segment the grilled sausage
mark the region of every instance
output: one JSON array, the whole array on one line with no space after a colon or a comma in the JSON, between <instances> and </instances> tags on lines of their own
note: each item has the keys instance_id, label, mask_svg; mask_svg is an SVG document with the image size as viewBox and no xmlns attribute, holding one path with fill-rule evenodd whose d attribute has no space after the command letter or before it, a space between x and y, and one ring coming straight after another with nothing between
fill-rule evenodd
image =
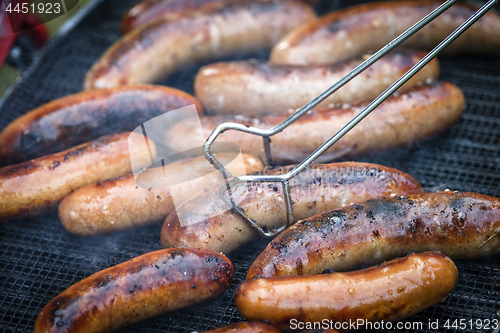
<instances>
[{"instance_id":1,"label":"grilled sausage","mask_svg":"<svg viewBox=\"0 0 500 333\"><path fill-rule=\"evenodd\" d=\"M341 325L342 330L363 329L368 322L401 320L437 303L451 292L457 282L458 271L451 259L438 252L425 252L390 261L381 265L353 272L328 274L313 276L296 276L252 279L244 282L236 289L235 298L238 311L248 320L266 320L282 330L287 331L294 329L297 322L305 323L330 321Z\"/></svg>"},{"instance_id":2,"label":"grilled sausage","mask_svg":"<svg viewBox=\"0 0 500 333\"><path fill-rule=\"evenodd\" d=\"M78 93L58 99L39 107L16 119L0 133L0 160L6 163L19 163L26 160L61 151L105 135L132 130L144 122L164 113L175 109L194 104L201 115L203 111L202 106L193 96L173 88L143 85L111 88Z\"/></svg>"},{"instance_id":3,"label":"grilled sausage","mask_svg":"<svg viewBox=\"0 0 500 333\"><path fill-rule=\"evenodd\" d=\"M315 14L311 7L299 1L281 0L254 0L238 2L218 2L205 5L198 10L179 15L167 16L132 31L123 37L108 49L104 55L93 65L86 77L84 85L84 89L113 87L114 86L153 82L191 64L207 61L226 56L250 54L268 50L283 36L293 28L314 18Z\"/></svg>"},{"instance_id":4,"label":"grilled sausage","mask_svg":"<svg viewBox=\"0 0 500 333\"><path fill-rule=\"evenodd\" d=\"M326 162L342 157L348 157L406 145L443 130L455 123L461 115L465 104L464 95L458 87L450 83L436 82L436 83L415 88L404 94L390 97L328 150L315 161ZM303 116L284 130L271 138L271 149L274 164L281 165L301 162L358 114L367 103L360 103L353 106L346 105L340 108L314 111ZM175 125L166 132L166 142L176 149L189 148L183 138L189 135L204 135L208 137L219 124L226 122L234 122L265 129L272 128L285 120L287 116L264 116L257 118L237 116L209 116L201 117L202 134L198 123L182 122ZM262 141L260 137L236 131L226 131L217 139L226 142L231 142L239 145L242 151L256 156L260 158L264 157Z\"/></svg>"},{"instance_id":5,"label":"grilled sausage","mask_svg":"<svg viewBox=\"0 0 500 333\"><path fill-rule=\"evenodd\" d=\"M313 165L289 181L293 204L294 217L295 221L338 207L380 196L398 195L423 192L420 184L411 176L398 170L378 165L366 163L345 162L325 165ZM257 236L256 232L237 214L230 210L218 196L219 185L183 204L166 219L161 232L161 242L163 247L194 247L206 248L227 253ZM233 200L241 207L248 217L268 228L272 228L286 224L286 216L282 188L276 184L251 183L241 184L232 189ZM266 174L281 174L287 172L291 167L268 170Z\"/></svg>"},{"instance_id":6,"label":"grilled sausage","mask_svg":"<svg viewBox=\"0 0 500 333\"><path fill-rule=\"evenodd\" d=\"M233 275L233 265L225 256L211 251L190 249L169 249L151 252L94 274L73 285L57 296L44 307L39 315L35 324L34 333L87 333L110 332L120 327L163 313L176 310L206 301L225 291L231 283Z\"/></svg>"},{"instance_id":7,"label":"grilled sausage","mask_svg":"<svg viewBox=\"0 0 500 333\"><path fill-rule=\"evenodd\" d=\"M361 63L363 59L356 59L341 64L308 66L274 65L255 60L224 62L206 66L197 74L194 87L196 95L210 114L243 114L249 116L256 116L263 113L282 114L288 114L290 109L294 110L305 105L346 75ZM421 59L425 56L426 52L412 51L404 51L391 54L378 61L320 104L319 107L325 107L339 103L348 103L358 100L375 98L404 74ZM436 58L401 88L405 90L422 81L438 79L439 73L439 66Z\"/></svg>"},{"instance_id":8,"label":"grilled sausage","mask_svg":"<svg viewBox=\"0 0 500 333\"><path fill-rule=\"evenodd\" d=\"M500 199L475 193L446 192L429 193L369 200L365 202L314 216L298 223L274 239L252 264L247 275L248 279L258 276L266 277L288 275L316 274L328 269L339 271L345 271L403 256L412 251L440 251L454 259L467 259L491 255L500 251L500 239L498 235L500 228Z\"/></svg>"},{"instance_id":9,"label":"grilled sausage","mask_svg":"<svg viewBox=\"0 0 500 333\"><path fill-rule=\"evenodd\" d=\"M206 333L280 333L280 331L272 326L261 322L240 322L242 323L237 323L229 325L219 328L212 330L204 332Z\"/></svg>"},{"instance_id":10,"label":"grilled sausage","mask_svg":"<svg viewBox=\"0 0 500 333\"><path fill-rule=\"evenodd\" d=\"M198 8L208 3L215 2L219 2L222 0L143 0L140 1L127 11L122 17L120 27L122 34L127 33L136 28L156 20L166 15L171 15L175 14L179 15Z\"/></svg>"},{"instance_id":11,"label":"grilled sausage","mask_svg":"<svg viewBox=\"0 0 500 333\"><path fill-rule=\"evenodd\" d=\"M180 14L190 10L197 9L205 4L213 2L219 2L222 0L142 0L124 14L121 21L121 32L126 33L137 27L148 23L160 18L165 15ZM312 4L316 4L318 0L302 0ZM233 0L236 2L240 2L242 0Z\"/></svg>"},{"instance_id":12,"label":"grilled sausage","mask_svg":"<svg viewBox=\"0 0 500 333\"><path fill-rule=\"evenodd\" d=\"M330 63L347 59L378 50L436 8L441 5L443 1L427 0L416 0L412 1L389 1L357 5L327 14L317 20L305 24L289 33L278 43L274 47L270 57L270 61L277 64L307 64ZM500 15L490 11L474 24L467 31L444 50L440 55L467 54L500 54ZM433 48L475 12L477 8L465 3L456 4L402 44L407 47L428 50Z\"/></svg>"},{"instance_id":13,"label":"grilled sausage","mask_svg":"<svg viewBox=\"0 0 500 333\"><path fill-rule=\"evenodd\" d=\"M134 156L134 166L143 167L152 164L150 154L154 157L156 153L156 149L153 143L149 142L151 150L147 149L145 137L139 134L126 132L102 137L96 140L83 144L62 152L42 157L19 164L0 168L0 221L8 218L34 215L52 208L67 195L76 189L96 182L126 174L132 171L129 153Z\"/></svg>"},{"instance_id":14,"label":"grilled sausage","mask_svg":"<svg viewBox=\"0 0 500 333\"><path fill-rule=\"evenodd\" d=\"M175 187L175 204L183 203L202 190L211 186L220 181L221 176L202 155L201 156L171 163L163 167L147 170L139 176L138 181L147 182L150 187L139 186L132 174L112 179L80 188L62 200L59 206L59 217L66 230L75 234L87 236L117 231L147 225L164 220L175 208L173 196L171 188L166 185L167 178L176 179L180 177L189 178L189 183L184 183L180 186ZM250 173L262 170L264 166L261 161L250 155L243 154L246 172ZM228 154L215 154L216 158L224 164L233 175L241 175L240 164L230 164L232 156Z\"/></svg>"}]
</instances>

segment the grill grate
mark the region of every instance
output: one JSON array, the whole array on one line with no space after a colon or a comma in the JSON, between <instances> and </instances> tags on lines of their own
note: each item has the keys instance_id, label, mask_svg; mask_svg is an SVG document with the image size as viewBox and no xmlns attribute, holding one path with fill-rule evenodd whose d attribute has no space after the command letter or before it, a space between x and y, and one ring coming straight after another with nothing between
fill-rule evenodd
<instances>
[{"instance_id":1,"label":"grill grate","mask_svg":"<svg viewBox=\"0 0 500 333\"><path fill-rule=\"evenodd\" d=\"M61 226L56 212L39 217L8 222L0 226L0 332L31 332L38 314L45 304L72 284L97 271L160 248L159 237L161 224L133 231L90 238L82 238L68 234ZM413 147L359 159L363 161L383 164L404 170L418 179L429 192L449 188L500 196L500 65L498 59L486 57L465 57L442 61L442 78L458 85L463 89L467 100L467 108L461 120L450 130ZM0 111L0 129L21 114L56 98L80 91L84 75L93 63L118 36L119 20L123 12L133 4L134 0L109 0L102 3L66 35L58 38L45 48L36 62L25 74L23 79L5 99ZM407 323L421 322L424 328L394 329L388 332L430 332L428 321L440 320L440 331L446 331L443 327L446 319L494 319L500 308L500 256L479 260L459 262L460 279L452 294L443 302L408 319ZM216 299L201 305L159 316L122 329L118 332L180 332L201 331L243 320L235 308L233 294L239 282L243 280L251 262L265 246L265 240L247 245L229 256L235 266L235 278L231 288ZM192 68L175 75L163 83L192 93L193 78L197 68ZM333 9L363 1L323 1L322 10ZM449 328L448 332L463 331ZM480 330L467 329L468 333Z\"/></svg>"}]
</instances>

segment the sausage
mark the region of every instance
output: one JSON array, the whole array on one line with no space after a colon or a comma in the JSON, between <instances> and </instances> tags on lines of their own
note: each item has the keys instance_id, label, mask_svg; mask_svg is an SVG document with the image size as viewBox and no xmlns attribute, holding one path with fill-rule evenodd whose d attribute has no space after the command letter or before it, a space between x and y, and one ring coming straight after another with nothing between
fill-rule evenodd
<instances>
[{"instance_id":1,"label":"sausage","mask_svg":"<svg viewBox=\"0 0 500 333\"><path fill-rule=\"evenodd\" d=\"M280 331L272 326L261 322L242 322L228 325L223 327L204 332L206 333L280 333Z\"/></svg>"},{"instance_id":2,"label":"sausage","mask_svg":"<svg viewBox=\"0 0 500 333\"><path fill-rule=\"evenodd\" d=\"M463 112L465 101L462 91L454 84L443 82L436 82L429 85L424 85L411 90L407 93L391 96L367 117L351 130L339 141L315 161L319 163L328 162L341 157L346 158L407 145L444 130L456 122ZM313 111L303 116L280 133L271 137L272 162L276 165L283 165L301 162L356 116L368 103L363 102L352 106L347 105L337 108ZM189 149L183 138L189 135L203 135L207 138L220 123L233 122L264 129L272 128L286 119L285 115L275 116L268 115L255 118L239 116L205 116L200 118L201 124L186 121L174 125L165 134L167 144L177 149ZM260 158L264 158L262 137L236 131L226 131L219 136L217 140L238 144L242 151Z\"/></svg>"},{"instance_id":3,"label":"sausage","mask_svg":"<svg viewBox=\"0 0 500 333\"><path fill-rule=\"evenodd\" d=\"M410 175L395 169L368 163L345 162L325 165L318 164L313 165L289 181L293 203L294 221L306 218L325 211L378 196L388 196L392 194L402 195L423 192L420 184ZM218 196L219 185L201 194L177 208L164 222L161 232L161 243L163 247L187 247L206 248L220 252L228 253L257 236L256 231L226 205ZM273 228L287 224L282 188L279 183L248 183L231 188L233 199L241 207L248 217L268 228ZM286 173L294 166L266 170L266 174L276 175Z\"/></svg>"},{"instance_id":4,"label":"sausage","mask_svg":"<svg viewBox=\"0 0 500 333\"><path fill-rule=\"evenodd\" d=\"M205 4L215 2L219 2L222 0L144 0L140 1L127 11L122 17L120 24L120 29L122 34L128 33L139 26L149 23L167 15L172 15L174 14L179 15L198 8Z\"/></svg>"},{"instance_id":5,"label":"sausage","mask_svg":"<svg viewBox=\"0 0 500 333\"><path fill-rule=\"evenodd\" d=\"M316 17L312 7L299 1L281 0L253 0L238 2L219 2L208 4L195 11L191 11L181 15L165 16L160 19L132 31L113 44L92 67L85 78L84 89L101 88L142 83L154 82L192 64L234 55L254 54L260 51L267 52L283 36L295 27Z\"/></svg>"},{"instance_id":6,"label":"sausage","mask_svg":"<svg viewBox=\"0 0 500 333\"><path fill-rule=\"evenodd\" d=\"M302 65L307 64L330 63L347 59L378 50L384 46L443 3L435 0L415 0L411 1L390 1L361 4L327 14L316 20L303 25L289 33L275 45L271 53L270 62L278 64L291 64ZM441 55L476 54L485 54L500 55L500 16L491 10L479 20L450 45L444 49ZM425 50L431 50L475 12L477 7L464 3L458 3L439 16L432 22L402 44L407 47Z\"/></svg>"},{"instance_id":7,"label":"sausage","mask_svg":"<svg viewBox=\"0 0 500 333\"><path fill-rule=\"evenodd\" d=\"M317 215L296 224L275 238L255 260L248 271L247 278L289 275L305 275L321 273L325 270L346 271L392 259L399 256L403 256L412 251L440 251L454 259L470 259L494 254L500 251L500 239L497 235L500 229L500 199L475 193L445 191L445 192L419 194L375 199Z\"/></svg>"},{"instance_id":8,"label":"sausage","mask_svg":"<svg viewBox=\"0 0 500 333\"><path fill-rule=\"evenodd\" d=\"M125 132L99 138L95 140L58 153L42 157L19 164L4 167L0 169L0 221L15 217L22 217L39 214L52 208L67 195L73 191L83 186L132 172L132 168L129 155L134 155L134 166L143 167L153 164L151 160L156 154L156 149L153 142L149 141L150 149L146 145L146 138L142 135L134 133Z\"/></svg>"},{"instance_id":9,"label":"sausage","mask_svg":"<svg viewBox=\"0 0 500 333\"><path fill-rule=\"evenodd\" d=\"M167 312L176 310L207 301L225 291L231 283L233 275L233 265L225 256L211 251L194 249L169 249L148 253L94 274L73 285L54 298L42 309L35 323L34 333L84 333L111 332L120 327Z\"/></svg>"},{"instance_id":10,"label":"sausage","mask_svg":"<svg viewBox=\"0 0 500 333\"><path fill-rule=\"evenodd\" d=\"M121 32L126 33L137 27L148 23L160 18L165 15L180 14L190 10L197 9L206 3L219 2L222 0L142 0L135 5L122 16L121 23ZM302 0L311 4L316 4L318 0ZM242 0L233 0L236 2L240 2Z\"/></svg>"},{"instance_id":11,"label":"sausage","mask_svg":"<svg viewBox=\"0 0 500 333\"><path fill-rule=\"evenodd\" d=\"M105 135L126 131L131 131L144 122L171 110L194 104L200 114L204 113L202 107L196 98L182 91L169 87L143 85L137 86L120 87L83 92L67 96L53 101L39 107L16 119L0 132L0 160L5 163L19 163L34 158L61 151Z\"/></svg>"},{"instance_id":12,"label":"sausage","mask_svg":"<svg viewBox=\"0 0 500 333\"><path fill-rule=\"evenodd\" d=\"M221 176L204 157L201 156L171 163L163 167L147 170L139 176L137 184L133 174L126 175L83 187L70 194L61 201L58 212L60 220L67 231L75 234L87 236L117 231L147 225L164 220L175 208L174 201L170 187L166 186L167 178L174 179L188 176L190 181L175 188L175 203L179 204L185 202L196 194L220 181ZM243 154L243 160L247 173L261 171L264 167L261 161L250 155ZM227 169L236 176L241 175L240 164L227 164ZM221 161L231 162L232 155L227 154L214 154ZM150 183L150 187L138 186L144 177L151 178L146 180Z\"/></svg>"},{"instance_id":13,"label":"sausage","mask_svg":"<svg viewBox=\"0 0 500 333\"><path fill-rule=\"evenodd\" d=\"M359 58L339 64L331 65L297 66L293 65L275 65L256 60L252 60L216 63L202 68L196 76L194 87L196 97L200 99L209 114L243 114L249 116L256 116L263 113L286 114L307 104L362 63L363 59ZM339 103L349 103L356 100L373 99L384 91L426 55L423 51L402 51L396 53L392 53L378 61L321 103L318 107L325 107ZM401 90L406 90L422 81L438 79L439 73L439 66L436 58L431 63L405 84Z\"/></svg>"},{"instance_id":14,"label":"sausage","mask_svg":"<svg viewBox=\"0 0 500 333\"><path fill-rule=\"evenodd\" d=\"M238 310L248 320L265 320L284 331L297 328L298 323L333 322L334 327L347 330L370 328L368 322L373 323L379 321L395 321L403 319L437 303L447 296L455 286L458 278L458 271L451 259L438 252L424 252L393 260L383 264L358 271L310 276L294 276L252 279L244 282L235 291L235 299Z\"/></svg>"}]
</instances>

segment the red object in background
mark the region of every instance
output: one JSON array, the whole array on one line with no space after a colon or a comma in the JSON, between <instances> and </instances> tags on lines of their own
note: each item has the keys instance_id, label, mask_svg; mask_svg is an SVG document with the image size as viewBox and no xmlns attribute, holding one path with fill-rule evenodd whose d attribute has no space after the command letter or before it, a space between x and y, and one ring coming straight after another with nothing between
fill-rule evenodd
<instances>
[{"instance_id":1,"label":"red object in background","mask_svg":"<svg viewBox=\"0 0 500 333\"><path fill-rule=\"evenodd\" d=\"M18 31L28 29L22 32L26 33L30 38L36 47L40 47L48 41L48 34L46 28L40 20L32 14L17 13L13 12L7 18L7 14L5 10L7 6L10 2L13 9L18 4L26 3L30 4L28 0L10 0L4 1L0 0L0 70L2 67L19 33L15 33L12 31Z\"/></svg>"}]
</instances>

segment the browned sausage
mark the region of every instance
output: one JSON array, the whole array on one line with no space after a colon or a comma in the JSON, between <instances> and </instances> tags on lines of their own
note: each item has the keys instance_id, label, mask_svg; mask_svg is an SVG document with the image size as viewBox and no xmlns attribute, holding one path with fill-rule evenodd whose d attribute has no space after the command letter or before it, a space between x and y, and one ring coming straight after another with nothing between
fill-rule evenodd
<instances>
[{"instance_id":1,"label":"browned sausage","mask_svg":"<svg viewBox=\"0 0 500 333\"><path fill-rule=\"evenodd\" d=\"M398 170L378 165L366 163L345 162L325 165L313 165L289 181L293 203L294 217L295 221L338 207L380 196L399 195L423 192L420 184L411 176ZM230 210L218 196L219 185L183 204L166 219L161 232L161 242L163 247L194 247L206 248L227 253L256 237L257 233L237 214ZM242 184L232 189L233 198L245 212L247 216L268 228L273 228L287 224L281 184L250 183L252 184ZM267 170L266 174L282 174L292 167Z\"/></svg>"},{"instance_id":2,"label":"browned sausage","mask_svg":"<svg viewBox=\"0 0 500 333\"><path fill-rule=\"evenodd\" d=\"M171 163L161 168L147 170L139 176L139 181L146 181L151 184L149 188L137 185L134 175L131 174L86 186L75 191L62 200L59 206L59 217L65 229L72 233L88 236L143 226L164 220L175 208L171 188L167 186L167 177L171 179L188 176L191 181L175 188L176 204L185 202L199 192L217 183L222 179L220 173L215 170L203 155L201 156ZM264 168L261 161L251 155L243 154L243 160L247 174L260 171ZM230 164L232 156L228 154L215 154L216 158L223 163L232 174L236 176L241 175L239 164ZM166 186L155 186L161 183Z\"/></svg>"},{"instance_id":3,"label":"browned sausage","mask_svg":"<svg viewBox=\"0 0 500 333\"><path fill-rule=\"evenodd\" d=\"M413 1L388 1L357 5L327 14L317 20L305 24L289 33L278 43L274 46L270 58L270 62L284 64L295 64L330 63L347 59L378 50L444 2L429 0L415 0ZM500 16L492 11L489 11L440 54L500 54ZM452 7L415 35L402 44L407 47L428 50L433 48L475 12L477 8L466 3L459 3Z\"/></svg>"},{"instance_id":4,"label":"browned sausage","mask_svg":"<svg viewBox=\"0 0 500 333\"><path fill-rule=\"evenodd\" d=\"M296 224L276 237L252 264L247 275L248 279L258 276L304 275L320 273L326 269L345 271L403 256L412 251L440 251L454 259L475 258L494 254L500 252L500 239L498 235L500 228L500 199L475 193L445 191L436 193L429 193L369 200L365 202L314 216Z\"/></svg>"},{"instance_id":5,"label":"browned sausage","mask_svg":"<svg viewBox=\"0 0 500 333\"><path fill-rule=\"evenodd\" d=\"M203 111L202 107L196 98L177 89L159 86L145 85L112 88L78 93L55 100L39 107L16 119L0 132L0 159L4 164L11 163L18 163L30 159L61 151L105 135L132 130L146 121L166 112L190 105L195 105L200 115Z\"/></svg>"},{"instance_id":6,"label":"browned sausage","mask_svg":"<svg viewBox=\"0 0 500 333\"><path fill-rule=\"evenodd\" d=\"M151 252L96 273L71 286L47 304L40 313L35 324L34 333L87 333L110 332L120 327L167 312L204 302L225 291L231 283L233 275L233 264L223 255L207 250L185 249L169 249Z\"/></svg>"},{"instance_id":7,"label":"browned sausage","mask_svg":"<svg viewBox=\"0 0 500 333\"><path fill-rule=\"evenodd\" d=\"M252 0L254 1L226 2L217 2L205 5L198 10L179 15L167 16L132 31L123 37L108 49L104 55L94 64L86 76L84 85L84 89L101 88L142 83L150 83L192 64L211 60L225 56L250 54L268 50L283 36L292 29L314 18L315 14L311 7L299 1L283 0Z\"/></svg>"},{"instance_id":8,"label":"browned sausage","mask_svg":"<svg viewBox=\"0 0 500 333\"><path fill-rule=\"evenodd\" d=\"M272 326L261 322L242 322L228 325L223 327L204 332L206 333L280 333L280 331Z\"/></svg>"},{"instance_id":9,"label":"browned sausage","mask_svg":"<svg viewBox=\"0 0 500 333\"><path fill-rule=\"evenodd\" d=\"M143 167L152 164L151 157L156 156L156 149L153 143L149 142L150 152L146 145L146 138L142 135L134 133L125 132L102 137L96 140L83 144L62 152L42 157L19 164L0 168L0 221L8 218L34 215L52 208L67 195L76 189L96 182L132 172L129 151L134 157L134 166Z\"/></svg>"},{"instance_id":10,"label":"browned sausage","mask_svg":"<svg viewBox=\"0 0 500 333\"><path fill-rule=\"evenodd\" d=\"M263 113L280 114L287 114L291 111L304 106L326 90L350 72L364 60L360 58L339 64L331 65L297 66L291 65L274 65L255 60L224 62L206 66L197 74L194 87L196 95L210 114L243 114L249 116L256 116ZM339 103L350 103L357 100L373 99L379 95L425 56L426 52L416 51L401 51L388 55L378 61L321 103L318 107L325 107ZM401 90L406 90L421 82L438 79L439 73L439 65L436 59L415 75Z\"/></svg>"},{"instance_id":11,"label":"browned sausage","mask_svg":"<svg viewBox=\"0 0 500 333\"><path fill-rule=\"evenodd\" d=\"M238 311L248 320L266 320L284 331L300 328L298 325L317 322L331 324L333 328L347 330L369 328L368 322L373 323L379 321L395 321L403 319L439 302L451 292L458 280L458 271L451 259L438 252L425 252L420 254L414 254L373 267L353 272L328 274L313 276L300 276L261 278L245 281L236 289L235 298Z\"/></svg>"},{"instance_id":12,"label":"browned sausage","mask_svg":"<svg viewBox=\"0 0 500 333\"><path fill-rule=\"evenodd\" d=\"M436 83L415 88L406 93L390 97L328 150L315 161L326 162L342 157L353 156L407 145L421 139L435 134L449 127L459 119L464 108L465 100L462 91L454 84L443 82ZM321 110L308 113L284 130L271 138L271 148L274 165L281 165L301 162L356 116L367 103L360 103L352 106L346 105L339 108ZM257 118L238 116L206 116L201 118L202 134L198 123L184 122L177 124L166 132L166 142L176 149L187 149L185 137L191 135L203 135L207 138L219 124L229 121L265 129L272 128L287 118L283 115L278 116L264 116ZM218 141L235 143L245 152L260 158L264 158L262 138L260 137L236 131L226 131L219 136Z\"/></svg>"},{"instance_id":13,"label":"browned sausage","mask_svg":"<svg viewBox=\"0 0 500 333\"><path fill-rule=\"evenodd\" d=\"M143 25L160 18L165 15L180 14L190 10L197 9L203 5L209 3L222 1L220 0L142 0L135 5L122 16L121 23L121 32L126 33L135 28L141 25ZM316 4L318 0L302 0L312 4ZM235 2L241 2L241 0L232 0Z\"/></svg>"}]
</instances>

